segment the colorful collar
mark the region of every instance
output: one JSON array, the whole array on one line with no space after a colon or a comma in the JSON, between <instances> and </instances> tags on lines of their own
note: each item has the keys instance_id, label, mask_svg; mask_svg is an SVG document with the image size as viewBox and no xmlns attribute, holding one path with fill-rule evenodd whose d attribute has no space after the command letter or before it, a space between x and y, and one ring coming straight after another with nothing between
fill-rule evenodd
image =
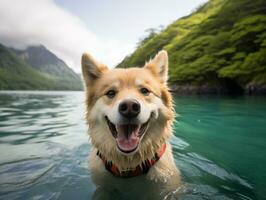
<instances>
[{"instance_id":1,"label":"colorful collar","mask_svg":"<svg viewBox=\"0 0 266 200\"><path fill-rule=\"evenodd\" d=\"M161 158L164 153L166 148L166 144L164 143L157 153L156 152L154 156L152 159L148 160L147 160L136 167L135 169L119 171L116 165L109 161L108 163L107 159L98 151L97 152L97 156L99 156L103 162L105 166L106 170L107 170L112 174L115 176L119 177L128 178L138 176L143 174L147 174L150 168Z\"/></svg>"}]
</instances>

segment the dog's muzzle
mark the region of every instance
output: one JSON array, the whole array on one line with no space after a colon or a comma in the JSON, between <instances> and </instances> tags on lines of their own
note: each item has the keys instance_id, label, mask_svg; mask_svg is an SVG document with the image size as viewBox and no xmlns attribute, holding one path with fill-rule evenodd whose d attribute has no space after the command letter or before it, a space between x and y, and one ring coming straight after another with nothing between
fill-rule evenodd
<instances>
[{"instance_id":1,"label":"dog's muzzle","mask_svg":"<svg viewBox=\"0 0 266 200\"><path fill-rule=\"evenodd\" d=\"M145 123L140 123L137 119L138 116L141 110L141 106L137 100L133 99L128 99L121 102L118 107L118 111L121 116L121 121L117 124L113 124L107 116L106 115L106 120L109 128L112 134L116 140L118 149L122 152L122 153L127 154L131 153L137 150L140 141L142 137L146 131L148 127L149 122L149 118Z\"/></svg>"}]
</instances>

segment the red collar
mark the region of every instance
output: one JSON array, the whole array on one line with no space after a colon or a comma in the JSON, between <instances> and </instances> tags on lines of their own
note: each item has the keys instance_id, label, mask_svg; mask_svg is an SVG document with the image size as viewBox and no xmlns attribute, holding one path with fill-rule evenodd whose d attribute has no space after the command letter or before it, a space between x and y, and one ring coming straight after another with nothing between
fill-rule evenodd
<instances>
[{"instance_id":1,"label":"red collar","mask_svg":"<svg viewBox=\"0 0 266 200\"><path fill-rule=\"evenodd\" d=\"M128 178L137 176L148 173L149 169L161 158L164 153L166 148L166 144L164 143L157 153L156 152L154 156L152 159L148 160L147 160L139 165L134 169L132 171L132 169L125 171L119 171L116 165L111 162L108 162L106 158L98 151L97 150L97 155L100 157L104 164L106 169L107 170L112 174L115 176L119 177Z\"/></svg>"}]
</instances>

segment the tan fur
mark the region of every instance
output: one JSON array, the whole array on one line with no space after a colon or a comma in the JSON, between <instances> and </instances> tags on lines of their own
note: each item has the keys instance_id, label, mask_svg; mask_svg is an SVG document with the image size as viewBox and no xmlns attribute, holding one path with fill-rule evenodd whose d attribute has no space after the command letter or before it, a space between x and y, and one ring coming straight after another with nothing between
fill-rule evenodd
<instances>
[{"instance_id":1,"label":"tan fur","mask_svg":"<svg viewBox=\"0 0 266 200\"><path fill-rule=\"evenodd\" d=\"M82 69L86 87L86 106L87 108L86 117L89 128L90 139L93 147L90 158L90 165L92 173L96 176L95 180L100 184L100 180L104 180L101 182L106 182L106 179L120 179L112 176L109 172L105 170L102 160L95 155L98 149L108 160L112 162L121 170L133 169L147 159L151 159L164 143L167 143L166 151L163 156L149 171L144 179L153 181L168 182L168 186L171 183L175 188L179 185L180 181L179 171L175 166L170 145L167 141L172 134L172 123L175 116L173 108L173 104L171 95L168 91L167 83L168 61L167 52L161 51L154 59L141 68L117 69L108 70L104 65L98 63L88 54L82 55ZM123 98L130 95L142 102L145 106L158 109L158 117L150 120L148 128L139 145L138 151L132 155L123 155L117 150L116 143L106 123L102 118L101 114L102 110L112 108ZM114 89L119 90L116 96L112 100L105 95L109 89ZM139 90L142 85L147 88L152 92L147 96L142 95Z\"/></svg>"}]
</instances>

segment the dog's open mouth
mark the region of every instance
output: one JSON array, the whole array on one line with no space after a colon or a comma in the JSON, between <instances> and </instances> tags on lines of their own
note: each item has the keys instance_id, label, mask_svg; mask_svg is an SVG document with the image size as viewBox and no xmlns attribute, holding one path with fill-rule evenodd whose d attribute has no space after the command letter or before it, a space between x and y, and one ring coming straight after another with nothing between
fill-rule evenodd
<instances>
[{"instance_id":1,"label":"dog's open mouth","mask_svg":"<svg viewBox=\"0 0 266 200\"><path fill-rule=\"evenodd\" d=\"M141 137L143 136L147 129L148 128L149 120L146 123L142 124L116 124L118 125L113 124L106 116L106 120L109 128L114 138L116 139L117 145L120 151L122 151L124 153L130 153L136 150L138 147Z\"/></svg>"}]
</instances>

